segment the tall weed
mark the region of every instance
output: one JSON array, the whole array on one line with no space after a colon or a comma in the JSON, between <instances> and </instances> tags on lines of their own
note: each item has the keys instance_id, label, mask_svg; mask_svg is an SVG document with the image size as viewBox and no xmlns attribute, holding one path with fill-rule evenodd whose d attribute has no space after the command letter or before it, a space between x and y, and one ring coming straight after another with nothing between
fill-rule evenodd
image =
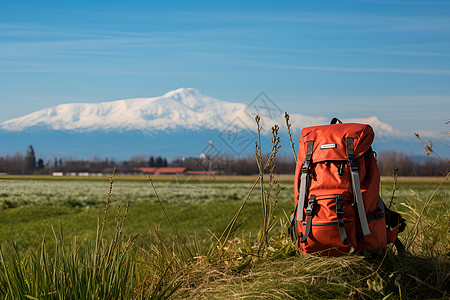
<instances>
[{"instance_id":1,"label":"tall weed","mask_svg":"<svg viewBox=\"0 0 450 300\"><path fill-rule=\"evenodd\" d=\"M25 254L20 253L15 243L3 243L0 248L0 296L6 299L129 299L133 297L133 286L135 285L136 251L132 244L136 236L125 238L122 232L129 204L123 213L119 204L116 219L116 226L112 237L108 239L103 236L112 188L114 173L110 180L110 187L103 222L97 224L97 235L95 241L88 241L81 244L75 237L70 244L66 244L61 229L57 234L52 227L54 242L49 250L47 238L44 234L41 245L37 251L31 249Z\"/></svg>"}]
</instances>

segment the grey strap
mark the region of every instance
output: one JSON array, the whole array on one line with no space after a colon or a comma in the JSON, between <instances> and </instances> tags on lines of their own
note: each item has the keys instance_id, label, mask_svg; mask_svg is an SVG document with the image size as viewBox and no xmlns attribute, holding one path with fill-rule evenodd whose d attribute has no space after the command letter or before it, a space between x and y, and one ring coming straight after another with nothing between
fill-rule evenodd
<instances>
[{"instance_id":1,"label":"grey strap","mask_svg":"<svg viewBox=\"0 0 450 300\"><path fill-rule=\"evenodd\" d=\"M309 172L307 172L301 174L300 183L300 187L298 197L297 213L297 217L296 220L299 221L303 221L303 213L304 205L307 195L306 191L309 178Z\"/></svg>"},{"instance_id":2,"label":"grey strap","mask_svg":"<svg viewBox=\"0 0 450 300\"><path fill-rule=\"evenodd\" d=\"M300 186L299 190L298 199L296 221L303 221L303 217L304 205L306 201L307 197L307 189L309 189L310 173L310 167L312 160L313 149L314 141L307 141L307 150L305 160L302 167L301 171Z\"/></svg>"},{"instance_id":3,"label":"grey strap","mask_svg":"<svg viewBox=\"0 0 450 300\"><path fill-rule=\"evenodd\" d=\"M343 199L342 195L336 195L336 206L337 222L339 233L341 237L341 239L344 245L348 245L347 239L347 235L345 230L344 223L343 215L344 215L343 203Z\"/></svg>"},{"instance_id":4,"label":"grey strap","mask_svg":"<svg viewBox=\"0 0 450 300\"><path fill-rule=\"evenodd\" d=\"M358 166L355 159L354 150L354 139L350 137L346 138L347 148L347 153L351 174L352 186L353 192L354 202L357 208L360 223L362 229L363 235L369 235L370 232L366 215L364 205L364 201L361 193L359 173Z\"/></svg>"}]
</instances>

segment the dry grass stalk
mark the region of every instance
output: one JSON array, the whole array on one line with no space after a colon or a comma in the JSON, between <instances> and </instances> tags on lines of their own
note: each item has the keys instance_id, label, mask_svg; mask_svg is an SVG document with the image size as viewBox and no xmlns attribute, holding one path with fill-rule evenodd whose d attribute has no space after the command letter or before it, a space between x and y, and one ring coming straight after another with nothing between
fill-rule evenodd
<instances>
[{"instance_id":1,"label":"dry grass stalk","mask_svg":"<svg viewBox=\"0 0 450 300\"><path fill-rule=\"evenodd\" d=\"M180 298L188 296L192 299L298 299L325 298L332 298L337 295L367 295L368 291L366 281L352 281L361 274L367 274L368 279L374 281L380 281L379 275L375 271L374 267L360 257L352 256L338 258L327 258L311 255L278 260L262 260L251 268L241 272L236 272L219 263L208 264L200 260L188 266L182 273L185 280L174 296ZM343 290L337 294L333 289Z\"/></svg>"},{"instance_id":2,"label":"dry grass stalk","mask_svg":"<svg viewBox=\"0 0 450 300\"><path fill-rule=\"evenodd\" d=\"M259 176L258 176L248 193L244 199L240 207L218 239L213 251L219 251L219 257L220 259L221 255L225 241L229 241L228 240L230 236L239 226L235 226L235 224L246 203L261 177ZM208 254L212 256L213 253Z\"/></svg>"},{"instance_id":3,"label":"dry grass stalk","mask_svg":"<svg viewBox=\"0 0 450 300\"><path fill-rule=\"evenodd\" d=\"M293 142L291 133L290 129L291 125L289 121L290 120L290 116L286 111L284 117L285 117L286 125L288 132L289 137L291 146L293 152L294 158L294 162L298 161L297 160L297 156L295 151L294 142Z\"/></svg>"},{"instance_id":4,"label":"dry grass stalk","mask_svg":"<svg viewBox=\"0 0 450 300\"><path fill-rule=\"evenodd\" d=\"M103 235L108 210L112 193L113 183L115 175L116 175L117 169L115 166L114 169L112 176L110 176L110 182L107 200L106 203L104 215L103 219L100 233L99 237L101 241L101 239Z\"/></svg>"},{"instance_id":5,"label":"dry grass stalk","mask_svg":"<svg viewBox=\"0 0 450 300\"><path fill-rule=\"evenodd\" d=\"M443 161L443 159L432 149L433 143L432 141L428 140L425 143L425 141L421 139L420 135L418 133L414 132L414 134L416 137L423 145L425 149L424 151L425 155L427 155L434 154L439 160Z\"/></svg>"},{"instance_id":6,"label":"dry grass stalk","mask_svg":"<svg viewBox=\"0 0 450 300\"><path fill-rule=\"evenodd\" d=\"M259 248L258 249L258 256L262 249L269 247L269 233L275 223L273 220L278 195L281 189L275 178L275 162L274 160L280 148L280 139L278 136L279 126L275 124L272 128L272 146L268 157L265 163L263 163L263 157L261 149L261 141L260 137L261 133L260 118L258 114L255 118L257 124L258 138L255 144L255 156L259 171L261 194L261 198L263 221L263 227L258 235ZM268 187L265 189L264 174L269 170L269 178ZM275 189L275 193L273 196L270 192Z\"/></svg>"},{"instance_id":7,"label":"dry grass stalk","mask_svg":"<svg viewBox=\"0 0 450 300\"><path fill-rule=\"evenodd\" d=\"M440 183L433 193L425 202L420 212L420 213L416 210L410 206L411 212L417 216L415 224L409 232L407 238L407 243L406 247L407 249L411 247L414 243L417 237L418 237L419 229L420 226L423 226L422 221L422 220L427 213L431 206L431 204L434 199L436 195L440 190L445 181L447 180L450 174L450 171Z\"/></svg>"},{"instance_id":8,"label":"dry grass stalk","mask_svg":"<svg viewBox=\"0 0 450 300\"><path fill-rule=\"evenodd\" d=\"M163 211L164 215L166 219L170 225L172 229L178 238L182 243L186 249L189 253L191 257L195 257L187 246L185 242L178 233L177 229L176 228L171 221L166 212L163 205L161 200L157 192L155 187L154 187L152 178L148 175L148 178L151 186L156 196L162 211Z\"/></svg>"},{"instance_id":9,"label":"dry grass stalk","mask_svg":"<svg viewBox=\"0 0 450 300\"><path fill-rule=\"evenodd\" d=\"M394 201L396 197L395 196L395 192L397 191L398 187L397 185L398 181L398 168L394 168L392 175L393 177L393 186L392 191L388 208L391 208L393 204L394 205L395 205Z\"/></svg>"}]
</instances>

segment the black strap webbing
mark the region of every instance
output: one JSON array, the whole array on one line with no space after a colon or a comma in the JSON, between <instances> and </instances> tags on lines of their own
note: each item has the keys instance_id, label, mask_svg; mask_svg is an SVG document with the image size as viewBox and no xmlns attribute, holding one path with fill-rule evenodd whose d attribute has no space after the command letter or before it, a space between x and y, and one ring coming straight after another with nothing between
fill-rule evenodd
<instances>
[{"instance_id":1,"label":"black strap webbing","mask_svg":"<svg viewBox=\"0 0 450 300\"><path fill-rule=\"evenodd\" d=\"M344 221L343 217L344 213L343 206L343 199L342 195L336 195L336 208L337 222L340 236L342 241L344 245L348 244L347 240L347 236L344 225Z\"/></svg>"},{"instance_id":2,"label":"black strap webbing","mask_svg":"<svg viewBox=\"0 0 450 300\"><path fill-rule=\"evenodd\" d=\"M307 148L305 160L302 167L301 172L300 184L298 198L296 221L299 222L303 221L303 217L304 205L306 201L310 182L310 168L312 161L312 157L313 151L314 141L307 141Z\"/></svg>"},{"instance_id":3,"label":"black strap webbing","mask_svg":"<svg viewBox=\"0 0 450 300\"><path fill-rule=\"evenodd\" d=\"M406 226L406 219L402 218L400 214L391 210L386 206L382 200L381 201L383 204L385 213L385 217L386 225L390 228L395 228L397 229L399 233L403 232Z\"/></svg>"},{"instance_id":4,"label":"black strap webbing","mask_svg":"<svg viewBox=\"0 0 450 300\"><path fill-rule=\"evenodd\" d=\"M307 241L307 239L311 231L312 223L312 219L313 217L312 212L313 214L314 205L316 201L316 197L315 195L311 195L310 199L308 201L308 205L306 209L306 216L307 214L306 221L306 226L305 233L302 238L301 241L301 243L306 243Z\"/></svg>"},{"instance_id":5,"label":"black strap webbing","mask_svg":"<svg viewBox=\"0 0 450 300\"><path fill-rule=\"evenodd\" d=\"M353 195L354 199L354 203L356 206L361 227L363 235L370 235L370 230L368 224L364 206L364 201L361 192L360 184L359 171L358 165L355 158L354 147L354 139L350 137L346 138L347 153L350 170L352 185Z\"/></svg>"},{"instance_id":6,"label":"black strap webbing","mask_svg":"<svg viewBox=\"0 0 450 300\"><path fill-rule=\"evenodd\" d=\"M402 242L397 238L394 243L395 246L397 250L398 254L402 254L405 253L405 248Z\"/></svg>"},{"instance_id":7,"label":"black strap webbing","mask_svg":"<svg viewBox=\"0 0 450 300\"><path fill-rule=\"evenodd\" d=\"M381 211L382 212L377 212L369 214L366 215L368 221L372 220L381 219L385 218L385 213Z\"/></svg>"},{"instance_id":8,"label":"black strap webbing","mask_svg":"<svg viewBox=\"0 0 450 300\"><path fill-rule=\"evenodd\" d=\"M342 121L339 119L335 117L330 121L330 124L334 124L341 123L342 125Z\"/></svg>"},{"instance_id":9,"label":"black strap webbing","mask_svg":"<svg viewBox=\"0 0 450 300\"><path fill-rule=\"evenodd\" d=\"M289 228L288 227L288 232L292 240L295 241L299 238L300 235L298 227L298 224L296 220L296 214L298 205L298 203L290 217L291 224Z\"/></svg>"}]
</instances>

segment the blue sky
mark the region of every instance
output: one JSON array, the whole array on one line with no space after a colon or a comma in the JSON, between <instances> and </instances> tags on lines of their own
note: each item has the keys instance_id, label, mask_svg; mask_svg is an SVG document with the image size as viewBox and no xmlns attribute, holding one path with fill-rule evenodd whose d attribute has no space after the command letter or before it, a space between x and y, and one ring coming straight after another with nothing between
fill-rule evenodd
<instances>
[{"instance_id":1,"label":"blue sky","mask_svg":"<svg viewBox=\"0 0 450 300\"><path fill-rule=\"evenodd\" d=\"M96 102L127 98L156 96L180 87L193 87L210 96L227 101L249 103L263 90L284 110L314 116L338 116L342 118L359 118L375 115L400 130L425 130L448 131L447 121L450 117L450 1L173 1L1 1L0 20L0 122L44 108L66 102Z\"/></svg>"}]
</instances>

